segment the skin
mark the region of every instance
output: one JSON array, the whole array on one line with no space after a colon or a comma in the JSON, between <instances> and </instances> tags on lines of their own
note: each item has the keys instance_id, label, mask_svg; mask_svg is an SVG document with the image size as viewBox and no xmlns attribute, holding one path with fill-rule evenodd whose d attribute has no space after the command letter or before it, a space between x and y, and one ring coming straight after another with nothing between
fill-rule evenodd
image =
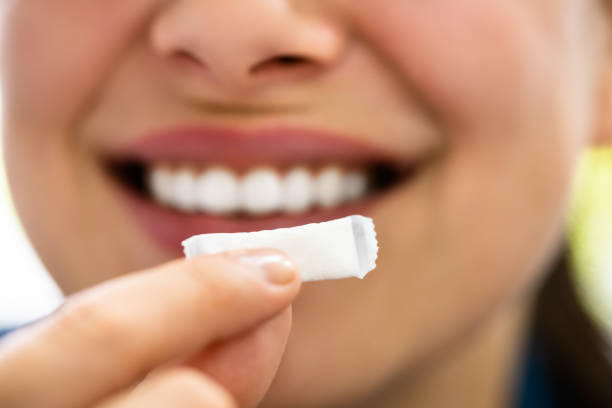
<instances>
[{"instance_id":1,"label":"skin","mask_svg":"<svg viewBox=\"0 0 612 408\"><path fill-rule=\"evenodd\" d=\"M532 296L563 236L563 217L577 157L592 142L608 143L608 17L597 0L429 1L382 0L276 1L104 1L91 0L11 1L6 4L4 35L5 148L7 168L17 208L30 237L49 270L70 298L57 314L8 339L0 346L0 397L14 406L82 406L125 407L148 406L253 406L265 395L261 407L317 407L338 405L403 406L500 406L509 396ZM365 280L305 284L296 300L297 280L265 291L261 280L233 278L229 270L247 272L236 254L166 264L173 256L146 236L119 200L100 164L100 153L152 129L187 123L253 127L278 124L322 128L393 151L404 157L425 157L417 178L397 188L372 210L381 244L377 269ZM307 62L297 69L263 63L281 54L299 55ZM56 392L78 380L85 388L71 396ZM199 276L195 288L181 280ZM293 270L281 256L280 269ZM291 335L289 304L294 301ZM49 377L31 372L54 372Z\"/></svg>"}]
</instances>

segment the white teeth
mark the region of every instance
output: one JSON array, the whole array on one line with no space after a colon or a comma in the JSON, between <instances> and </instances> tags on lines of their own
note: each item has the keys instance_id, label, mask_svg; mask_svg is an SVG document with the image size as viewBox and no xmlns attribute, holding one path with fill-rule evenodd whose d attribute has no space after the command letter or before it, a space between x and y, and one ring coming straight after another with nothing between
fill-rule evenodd
<instances>
[{"instance_id":1,"label":"white teeth","mask_svg":"<svg viewBox=\"0 0 612 408\"><path fill-rule=\"evenodd\" d=\"M227 213L234 211L238 208L239 191L238 180L232 172L226 169L220 168L214 168L206 171L197 179L195 188L198 207L200 210L214 214Z\"/></svg>"},{"instance_id":2,"label":"white teeth","mask_svg":"<svg viewBox=\"0 0 612 408\"><path fill-rule=\"evenodd\" d=\"M243 209L249 214L260 215L267 214L279 210L282 204L282 190L280 177L277 172L271 169L259 169L248 172L242 182L241 191Z\"/></svg>"},{"instance_id":3,"label":"white teeth","mask_svg":"<svg viewBox=\"0 0 612 408\"><path fill-rule=\"evenodd\" d=\"M150 174L149 183L153 196L159 201L167 205L171 200L173 193L173 175L170 170L163 167L156 167Z\"/></svg>"},{"instance_id":4,"label":"white teeth","mask_svg":"<svg viewBox=\"0 0 612 408\"><path fill-rule=\"evenodd\" d=\"M345 175L344 184L344 198L348 200L353 200L357 199L361 197L366 193L367 187L367 179L364 173L355 171L351 171Z\"/></svg>"},{"instance_id":5,"label":"white teeth","mask_svg":"<svg viewBox=\"0 0 612 408\"><path fill-rule=\"evenodd\" d=\"M328 167L321 171L316 180L317 197L319 205L326 208L333 207L342 202L343 198L343 187L344 187L342 171L336 167Z\"/></svg>"},{"instance_id":6,"label":"white teeth","mask_svg":"<svg viewBox=\"0 0 612 408\"><path fill-rule=\"evenodd\" d=\"M173 204L178 208L182 210L189 211L194 210L196 206L195 176L188 169L183 169L174 175L173 186L173 194L168 204Z\"/></svg>"},{"instance_id":7,"label":"white teeth","mask_svg":"<svg viewBox=\"0 0 612 408\"><path fill-rule=\"evenodd\" d=\"M310 172L304 168L295 168L285 175L283 186L284 208L287 212L297 213L298 212L303 212L309 209L314 200L313 181Z\"/></svg>"},{"instance_id":8,"label":"white teeth","mask_svg":"<svg viewBox=\"0 0 612 408\"><path fill-rule=\"evenodd\" d=\"M161 203L182 211L199 211L212 214L227 214L244 212L250 215L265 215L280 211L295 213L308 211L314 206L330 208L340 205L344 202L357 200L367 194L367 178L364 172L356 170L345 172L338 166L331 165L324 168L315 175L311 170L304 167L295 167L282 176L273 168L260 168L248 171L241 180L231 169L217 167L208 169L196 174L185 167L175 171L163 166L155 166L149 174L149 187L154 198Z\"/></svg>"}]
</instances>

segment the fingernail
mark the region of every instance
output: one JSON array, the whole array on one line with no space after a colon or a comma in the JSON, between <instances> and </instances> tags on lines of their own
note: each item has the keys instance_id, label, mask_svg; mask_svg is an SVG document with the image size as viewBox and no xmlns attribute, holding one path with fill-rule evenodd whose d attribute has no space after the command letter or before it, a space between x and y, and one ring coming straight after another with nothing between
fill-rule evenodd
<instances>
[{"instance_id":1,"label":"fingernail","mask_svg":"<svg viewBox=\"0 0 612 408\"><path fill-rule=\"evenodd\" d=\"M295 278L297 273L297 269L294 263L284 254L281 251L265 249L248 249L237 254L240 262L250 267L254 267L261 271L267 281L276 285L284 285L292 282Z\"/></svg>"}]
</instances>

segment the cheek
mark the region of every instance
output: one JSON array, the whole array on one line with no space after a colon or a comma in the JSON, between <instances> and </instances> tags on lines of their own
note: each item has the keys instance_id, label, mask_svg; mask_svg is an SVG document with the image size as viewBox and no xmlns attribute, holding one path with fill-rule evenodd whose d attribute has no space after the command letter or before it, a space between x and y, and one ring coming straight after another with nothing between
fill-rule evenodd
<instances>
[{"instance_id":1,"label":"cheek","mask_svg":"<svg viewBox=\"0 0 612 408\"><path fill-rule=\"evenodd\" d=\"M543 28L536 24L535 6L527 6L522 2L494 2L477 0L470 2L409 2L401 0L364 0L348 5L353 18L373 47L380 49L391 65L400 70L406 81L448 126L459 126L474 120L484 121L498 117L503 113L509 114L528 109L527 104L538 104L535 99L557 70L558 61L546 39Z\"/></svg>"},{"instance_id":2,"label":"cheek","mask_svg":"<svg viewBox=\"0 0 612 408\"><path fill-rule=\"evenodd\" d=\"M3 90L4 94L4 136L6 166L16 206L36 249L51 271L63 271L72 285L82 279L90 284L93 275L73 273L89 261L84 257L67 257L78 243L76 237L90 236L93 219L87 209L96 208L86 205L87 194L83 194L83 180L89 181L82 170L83 151L72 129L101 88L116 59L159 1L153 0L54 0L36 1L8 1L2 33Z\"/></svg>"},{"instance_id":3,"label":"cheek","mask_svg":"<svg viewBox=\"0 0 612 408\"><path fill-rule=\"evenodd\" d=\"M4 41L2 49L4 90L7 108L7 119L21 126L51 128L65 128L85 106L104 76L116 55L154 6L155 1L135 0L126 1L110 0L52 0L48 1L14 1L8 8L2 34Z\"/></svg>"},{"instance_id":4,"label":"cheek","mask_svg":"<svg viewBox=\"0 0 612 408\"><path fill-rule=\"evenodd\" d=\"M564 210L576 157L589 130L589 121L575 119L589 116L588 105L575 102L591 97L592 87L583 80L588 77L582 68L588 55L577 47L579 35L568 31L567 27L578 23L583 16L571 14L568 7L546 0L534 2L514 1L411 2L400 0L364 0L346 4L356 25L367 39L405 79L408 90L415 90L423 102L439 121L447 145L435 171L433 206L436 220L431 227L439 235L435 241L449 263L437 269L457 271L458 287L472 288L478 294L474 299L505 293L535 276L560 236ZM483 275L482 269L496 272Z\"/></svg>"}]
</instances>

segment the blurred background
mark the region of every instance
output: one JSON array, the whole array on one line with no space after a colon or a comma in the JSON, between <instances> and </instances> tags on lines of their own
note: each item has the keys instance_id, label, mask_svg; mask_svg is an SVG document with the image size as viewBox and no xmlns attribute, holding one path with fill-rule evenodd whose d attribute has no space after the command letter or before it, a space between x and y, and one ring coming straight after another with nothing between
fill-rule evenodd
<instances>
[{"instance_id":1,"label":"blurred background","mask_svg":"<svg viewBox=\"0 0 612 408\"><path fill-rule=\"evenodd\" d=\"M574 198L568 215L571 235L571 243L574 249L578 272L577 276L584 299L589 309L599 322L612 333L612 148L592 150L582 158L576 181ZM11 201L3 161L3 155L0 155L0 241L2 249L0 259L0 328L12 326L38 318L50 312L60 304L62 299L60 291L48 276L24 234ZM2 129L2 119L0 113L0 129ZM0 130L0 141L3 137Z\"/></svg>"}]
</instances>

